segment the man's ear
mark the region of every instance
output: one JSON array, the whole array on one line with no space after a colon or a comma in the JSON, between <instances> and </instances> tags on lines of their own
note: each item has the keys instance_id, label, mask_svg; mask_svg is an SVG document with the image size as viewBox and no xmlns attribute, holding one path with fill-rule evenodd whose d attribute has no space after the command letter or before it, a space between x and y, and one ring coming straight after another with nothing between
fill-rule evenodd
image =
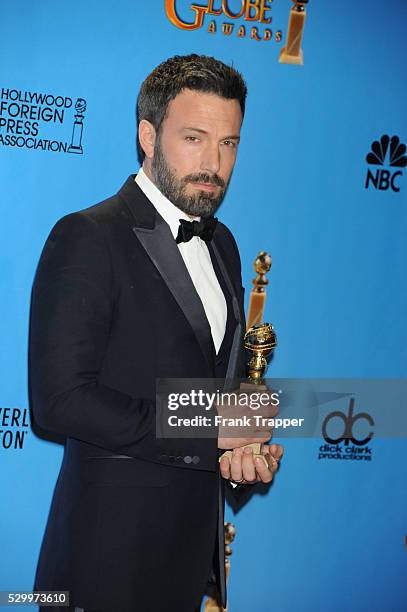
<instances>
[{"instance_id":1,"label":"man's ear","mask_svg":"<svg viewBox=\"0 0 407 612\"><path fill-rule=\"evenodd\" d=\"M156 138L156 131L152 123L144 119L140 121L138 129L138 133L140 145L145 154L146 158L150 159L153 157L155 140Z\"/></svg>"}]
</instances>

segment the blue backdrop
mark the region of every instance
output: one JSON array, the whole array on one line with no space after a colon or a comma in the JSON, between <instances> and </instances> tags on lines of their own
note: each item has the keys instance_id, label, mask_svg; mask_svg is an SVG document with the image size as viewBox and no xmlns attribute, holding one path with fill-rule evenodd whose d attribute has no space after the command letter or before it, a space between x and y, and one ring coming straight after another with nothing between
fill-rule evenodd
<instances>
[{"instance_id":1,"label":"blue backdrop","mask_svg":"<svg viewBox=\"0 0 407 612\"><path fill-rule=\"evenodd\" d=\"M205 53L235 65L246 77L249 95L239 154L230 189L219 215L235 234L242 256L246 296L253 276L252 261L261 248L273 254L266 318L274 323L280 341L269 374L281 377L329 377L406 378L407 290L405 279L407 248L407 183L402 166L390 165L389 152L375 146L383 165L369 164L365 158L384 134L406 142L406 4L401 0L358 2L309 2L303 45L305 66L279 65L278 56L285 39L291 1L275 0L267 14L270 24L205 14L202 27L189 31L175 26L167 17L164 0L88 0L80 4L39 0L3 0L1 11L0 64L0 179L2 212L0 262L1 296L0 408L27 409L27 338L30 291L36 265L45 239L56 220L67 213L91 205L116 192L130 172L137 171L135 101L142 79L161 61L174 54ZM371 461L318 460L322 434L319 439L287 440L285 456L279 473L267 494L254 496L236 515L228 508L228 517L237 526L229 590L231 611L264 610L279 611L406 610L407 600L405 543L407 499L406 439L373 439ZM30 590L50 500L62 455L62 446L38 439L27 426L4 422L0 428L1 529L0 590ZM176 0L178 17L188 23L194 19L190 1ZM260 39L267 28L273 31L271 40L257 40L249 35L254 26ZM86 111L77 113L74 141L75 104L80 97L86 101ZM82 152L69 153L69 146L77 144L82 124ZM23 448L6 447L25 432ZM230 36L222 33L222 23L236 24ZM226 5L236 14L243 2L231 0ZM237 28L244 24L247 36L237 37ZM255 1L250 16L256 16L256 6L272 3ZM207 32L212 20L217 31ZM50 108L39 114L38 106Z\"/></svg>"}]
</instances>

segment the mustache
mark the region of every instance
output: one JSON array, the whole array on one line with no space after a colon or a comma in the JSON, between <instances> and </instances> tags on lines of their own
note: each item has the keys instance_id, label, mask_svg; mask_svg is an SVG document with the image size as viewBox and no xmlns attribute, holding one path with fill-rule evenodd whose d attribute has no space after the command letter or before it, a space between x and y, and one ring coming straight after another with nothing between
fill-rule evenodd
<instances>
[{"instance_id":1,"label":"mustache","mask_svg":"<svg viewBox=\"0 0 407 612\"><path fill-rule=\"evenodd\" d=\"M195 174L191 174L183 177L182 182L185 183L206 183L216 185L222 188L226 187L225 186L225 182L220 176L216 174L210 175L207 173L199 173Z\"/></svg>"}]
</instances>

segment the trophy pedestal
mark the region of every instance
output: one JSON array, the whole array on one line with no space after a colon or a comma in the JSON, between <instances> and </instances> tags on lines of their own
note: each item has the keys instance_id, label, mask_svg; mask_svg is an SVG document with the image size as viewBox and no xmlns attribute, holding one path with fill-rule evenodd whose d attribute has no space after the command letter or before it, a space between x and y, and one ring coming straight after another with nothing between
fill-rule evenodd
<instances>
[{"instance_id":1,"label":"trophy pedestal","mask_svg":"<svg viewBox=\"0 0 407 612\"><path fill-rule=\"evenodd\" d=\"M286 47L285 47L281 49L279 58L279 62L282 63L297 65L302 65L304 64L303 57L303 52L301 48L299 55L291 55L286 52Z\"/></svg>"}]
</instances>

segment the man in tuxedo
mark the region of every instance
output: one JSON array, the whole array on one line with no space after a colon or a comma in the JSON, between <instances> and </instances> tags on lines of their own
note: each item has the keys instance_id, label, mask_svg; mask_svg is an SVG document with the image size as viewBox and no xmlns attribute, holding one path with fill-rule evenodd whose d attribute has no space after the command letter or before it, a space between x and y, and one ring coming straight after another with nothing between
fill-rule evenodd
<instances>
[{"instance_id":1,"label":"man in tuxedo","mask_svg":"<svg viewBox=\"0 0 407 612\"><path fill-rule=\"evenodd\" d=\"M156 436L156 379L161 378L232 378L244 375L243 343L244 317L240 261L237 246L229 230L213 216L224 196L235 164L247 89L240 73L212 57L192 55L172 57L156 68L143 82L138 99L138 143L143 162L139 174L130 176L116 195L98 204L63 217L54 226L43 249L33 287L30 335L30 395L35 419L42 428L66 435L65 450L38 562L34 589L69 591L71 609L107 612L195 612L210 585L222 604L226 605L223 547L224 483L270 482L283 449L277 445L263 447L267 462L255 462L252 453L241 448L251 441L249 433L233 439L220 427L216 438L160 438ZM232 461L217 459L224 449L235 449ZM256 441L270 440L270 430L264 429Z\"/></svg>"}]
</instances>

